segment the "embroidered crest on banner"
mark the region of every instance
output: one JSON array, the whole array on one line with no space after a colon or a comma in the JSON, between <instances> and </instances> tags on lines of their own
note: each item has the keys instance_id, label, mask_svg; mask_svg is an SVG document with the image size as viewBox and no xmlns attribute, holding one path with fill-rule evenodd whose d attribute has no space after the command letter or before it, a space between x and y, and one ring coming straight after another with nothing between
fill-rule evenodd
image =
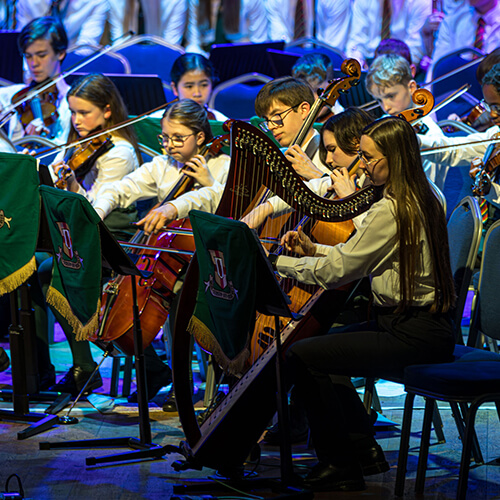
<instances>
[{"instance_id":1,"label":"embroidered crest on banner","mask_svg":"<svg viewBox=\"0 0 500 500\"><path fill-rule=\"evenodd\" d=\"M208 250L214 265L214 275L210 274L208 281L204 281L205 287L206 285L205 292L209 289L211 294L215 297L225 300L233 300L235 297L238 301L238 290L235 289L232 281L228 281L223 252L216 250ZM226 287L230 288L228 292L223 291ZM220 290L215 287L216 283L221 290Z\"/></svg>"},{"instance_id":2,"label":"embroidered crest on banner","mask_svg":"<svg viewBox=\"0 0 500 500\"><path fill-rule=\"evenodd\" d=\"M77 270L83 268L83 259L79 255L77 250L73 250L73 245L72 241L71 234L69 227L66 222L56 222L57 225L62 237L62 241L63 247L58 246L58 252L56 253L58 260L64 267L73 269ZM65 255L67 259L64 258Z\"/></svg>"},{"instance_id":3,"label":"embroidered crest on banner","mask_svg":"<svg viewBox=\"0 0 500 500\"><path fill-rule=\"evenodd\" d=\"M10 224L9 224L12 219L12 217L10 218L6 217L4 211L5 210L0 210L0 227L1 229L4 225L5 224L10 230Z\"/></svg>"}]
</instances>

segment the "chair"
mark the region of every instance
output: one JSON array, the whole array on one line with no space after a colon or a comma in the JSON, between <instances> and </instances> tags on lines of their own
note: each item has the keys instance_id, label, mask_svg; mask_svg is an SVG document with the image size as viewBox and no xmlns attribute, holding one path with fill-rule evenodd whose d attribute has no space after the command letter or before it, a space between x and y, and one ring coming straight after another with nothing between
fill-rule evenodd
<instances>
[{"instance_id":1,"label":"chair","mask_svg":"<svg viewBox=\"0 0 500 500\"><path fill-rule=\"evenodd\" d=\"M11 142L16 146L16 147L19 152L26 148L31 149L29 150L35 149L37 156L47 149L52 148L56 148L58 145L49 139L39 136L32 135L28 136L24 136ZM60 149L56 149L45 156L41 158L41 162L46 165L50 165L58 154Z\"/></svg>"},{"instance_id":2,"label":"chair","mask_svg":"<svg viewBox=\"0 0 500 500\"><path fill-rule=\"evenodd\" d=\"M96 59L83 66L77 71L85 73L99 73L122 74L131 74L131 66L127 59L122 55L110 51L101 55ZM90 52L91 57L95 53L102 49L102 47L87 45L73 47L67 54L63 62L62 67L63 71L67 71L73 68L77 65L84 62L90 56L77 53L83 49L85 53Z\"/></svg>"},{"instance_id":3,"label":"chair","mask_svg":"<svg viewBox=\"0 0 500 500\"><path fill-rule=\"evenodd\" d=\"M482 223L480 210L477 200L471 197L465 197L453 211L447 225L450 253L451 266L457 293L457 302L453 314L453 318L456 330L455 334L459 344L464 344L460 328L469 285L471 281L473 268L478 251L482 230ZM376 398L376 391L373 379L369 378L365 384L364 403L367 410L371 412L371 401ZM436 406L434 417L435 429L439 442L445 442L441 420ZM464 350L458 345L454 352L457 358L467 353L469 350ZM403 373L400 377L395 377L389 380L398 383L404 383ZM440 193L437 187L431 184L435 193ZM475 456L479 460L480 454L476 449ZM441 194L438 198L444 198Z\"/></svg>"},{"instance_id":4,"label":"chair","mask_svg":"<svg viewBox=\"0 0 500 500\"><path fill-rule=\"evenodd\" d=\"M214 108L232 118L237 119L247 120L256 114L254 105L256 96L265 83L271 81L271 77L257 73L249 73L231 79L220 84L215 88L210 98L209 107Z\"/></svg>"},{"instance_id":5,"label":"chair","mask_svg":"<svg viewBox=\"0 0 500 500\"><path fill-rule=\"evenodd\" d=\"M461 86L467 83L471 85L469 91L449 105L437 112L438 119L445 119L450 113L454 112L461 115L469 111L478 101L482 99L482 92L481 87L476 78L476 70L478 65L481 60L482 52L474 48L468 47L448 54L442 57L433 64L430 74L430 78L434 80L477 59L477 62L473 62L470 66L458 72L451 77L433 84L431 90L438 103L447 95Z\"/></svg>"},{"instance_id":6,"label":"chair","mask_svg":"<svg viewBox=\"0 0 500 500\"><path fill-rule=\"evenodd\" d=\"M450 363L415 365L406 368L404 376L406 396L395 493L399 496L403 494L408 453L414 397L418 395L426 398L424 417L415 488L416 493L423 493L429 446L430 424L430 411L436 401L443 401L462 408L462 414L453 411L463 445L460 465L457 498L464 500L466 496L471 452L476 438L475 427L475 417L480 406L486 402L494 402L500 419L500 356L496 353L459 345L462 349L462 357ZM500 270L497 259L500 243L500 220L492 225L486 236L481 267L477 303L470 328L480 330L490 337L500 340L500 311L497 305L497 284L500 279Z\"/></svg>"},{"instance_id":7,"label":"chair","mask_svg":"<svg viewBox=\"0 0 500 500\"><path fill-rule=\"evenodd\" d=\"M163 39L157 36L151 35L136 36L121 44L114 51L114 53L125 57L129 62L132 73L140 75L158 75L166 86L170 86L170 74L173 63L179 56L185 53L184 49L180 46L168 43Z\"/></svg>"},{"instance_id":8,"label":"chair","mask_svg":"<svg viewBox=\"0 0 500 500\"><path fill-rule=\"evenodd\" d=\"M340 69L342 63L346 58L345 54L340 50L313 38L301 38L288 43L285 47L287 51L291 50L296 53L303 55L307 53L318 52L329 56L332 62L333 68Z\"/></svg>"}]
</instances>

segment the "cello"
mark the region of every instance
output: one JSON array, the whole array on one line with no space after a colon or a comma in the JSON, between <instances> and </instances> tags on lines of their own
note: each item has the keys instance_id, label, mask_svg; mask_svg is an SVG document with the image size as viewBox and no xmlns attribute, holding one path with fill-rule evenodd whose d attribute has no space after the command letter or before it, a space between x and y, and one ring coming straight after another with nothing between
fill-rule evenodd
<instances>
[{"instance_id":1,"label":"cello","mask_svg":"<svg viewBox=\"0 0 500 500\"><path fill-rule=\"evenodd\" d=\"M165 231L147 236L141 229L131 239L131 244L142 244L150 248L140 250L135 256L137 268L151 273L150 277L137 280L137 298L143 334L143 348L147 347L153 340L166 320L175 291L177 281L190 260L189 252L194 252L194 242L192 236L167 230L190 229L189 219L182 219L171 222ZM134 355L132 304L132 284L130 276L121 276L106 285L101 301L100 329L89 339L105 350L107 344L112 343L116 349L128 355ZM195 179L183 173L165 199L153 208L168 203L191 189ZM200 153L206 157L217 156L228 139L227 134L214 139L203 147ZM174 248L174 252L160 252L156 249Z\"/></svg>"}]
</instances>

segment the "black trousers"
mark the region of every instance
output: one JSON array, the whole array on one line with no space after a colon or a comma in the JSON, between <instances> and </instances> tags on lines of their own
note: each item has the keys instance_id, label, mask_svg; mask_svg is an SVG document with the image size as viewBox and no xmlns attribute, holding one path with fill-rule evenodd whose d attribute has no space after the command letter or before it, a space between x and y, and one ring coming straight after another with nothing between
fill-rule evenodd
<instances>
[{"instance_id":1,"label":"black trousers","mask_svg":"<svg viewBox=\"0 0 500 500\"><path fill-rule=\"evenodd\" d=\"M356 391L348 386L334 383L329 375L363 376L368 377L401 376L405 366L413 364L451 361L455 343L451 324L448 315L432 314L425 309L413 308L404 315L380 308L377 312L377 330L368 330L364 324L346 333L333 333L300 341L291 346L287 353L287 374L295 385L297 394L306 410L314 446L319 460L341 465L355 461L352 434L373 440L372 426L367 413Z\"/></svg>"}]
</instances>

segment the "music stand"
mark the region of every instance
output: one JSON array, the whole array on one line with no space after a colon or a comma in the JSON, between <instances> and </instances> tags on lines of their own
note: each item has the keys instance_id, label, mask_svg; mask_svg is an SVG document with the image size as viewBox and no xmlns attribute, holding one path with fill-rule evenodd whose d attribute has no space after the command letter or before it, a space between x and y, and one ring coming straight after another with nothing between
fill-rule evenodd
<instances>
[{"instance_id":1,"label":"music stand","mask_svg":"<svg viewBox=\"0 0 500 500\"><path fill-rule=\"evenodd\" d=\"M64 408L70 400L71 396L69 393L61 393L46 391L39 391L39 379L34 320L28 284L25 282L10 294L11 318L12 323L9 328L9 340L11 353L12 381L13 390L0 391L0 398L13 401L13 410L0 410L0 418L7 420L23 422L32 422L32 425L16 434L19 440L25 439L45 431L55 426L59 421L56 414ZM52 251L52 245L49 234L45 212L41 208L37 246L37 251ZM29 412L29 402L53 402L42 414ZM39 179L41 184L53 184L46 166L40 164ZM17 296L19 289L20 302Z\"/></svg>"},{"instance_id":2,"label":"music stand","mask_svg":"<svg viewBox=\"0 0 500 500\"><path fill-rule=\"evenodd\" d=\"M280 287L270 263L265 253L257 234L244 223L215 215L192 210L189 215L192 222L193 230L196 236L198 224L201 228L203 223L211 220L216 223L219 218L227 225L233 225L235 229L241 230L247 234L245 240L250 246L248 255L256 254L256 274L258 282L255 307L256 311L275 318L274 338L276 347L276 385L278 421L281 433L280 452L280 480L270 479L264 479L236 481L238 487L245 487L245 483L254 487L276 487L278 483L281 488L295 498L313 498L312 492L306 491L302 492L292 487L297 482L293 470L290 436L290 426L287 408L288 400L284 373L282 367L282 355L280 317L285 317L297 319L297 315L291 312L289 308L290 299ZM207 481L191 485L184 485L174 486L174 493L179 493L189 490L199 491L207 488ZM249 258L243 254L239 259L242 265L246 266ZM235 236L229 236L229 230L227 234L227 240L233 240ZM209 250L197 248L198 252ZM174 451L182 453L182 448ZM186 468L181 465L178 470ZM201 220L196 223L197 217Z\"/></svg>"},{"instance_id":3,"label":"music stand","mask_svg":"<svg viewBox=\"0 0 500 500\"><path fill-rule=\"evenodd\" d=\"M148 278L152 273L139 270L129 256L118 243L102 221L98 223L101 241L102 265L122 275L130 275L132 284L134 352L136 374L140 438L130 437L109 438L60 442L40 442L40 450L68 448L86 448L109 447L114 448L129 447L136 451L98 457L86 457L86 465L90 466L99 464L143 459L160 458L167 453L166 448L152 443L151 430L149 419L149 410L146 392L146 376L142 337L137 299L136 277Z\"/></svg>"}]
</instances>

